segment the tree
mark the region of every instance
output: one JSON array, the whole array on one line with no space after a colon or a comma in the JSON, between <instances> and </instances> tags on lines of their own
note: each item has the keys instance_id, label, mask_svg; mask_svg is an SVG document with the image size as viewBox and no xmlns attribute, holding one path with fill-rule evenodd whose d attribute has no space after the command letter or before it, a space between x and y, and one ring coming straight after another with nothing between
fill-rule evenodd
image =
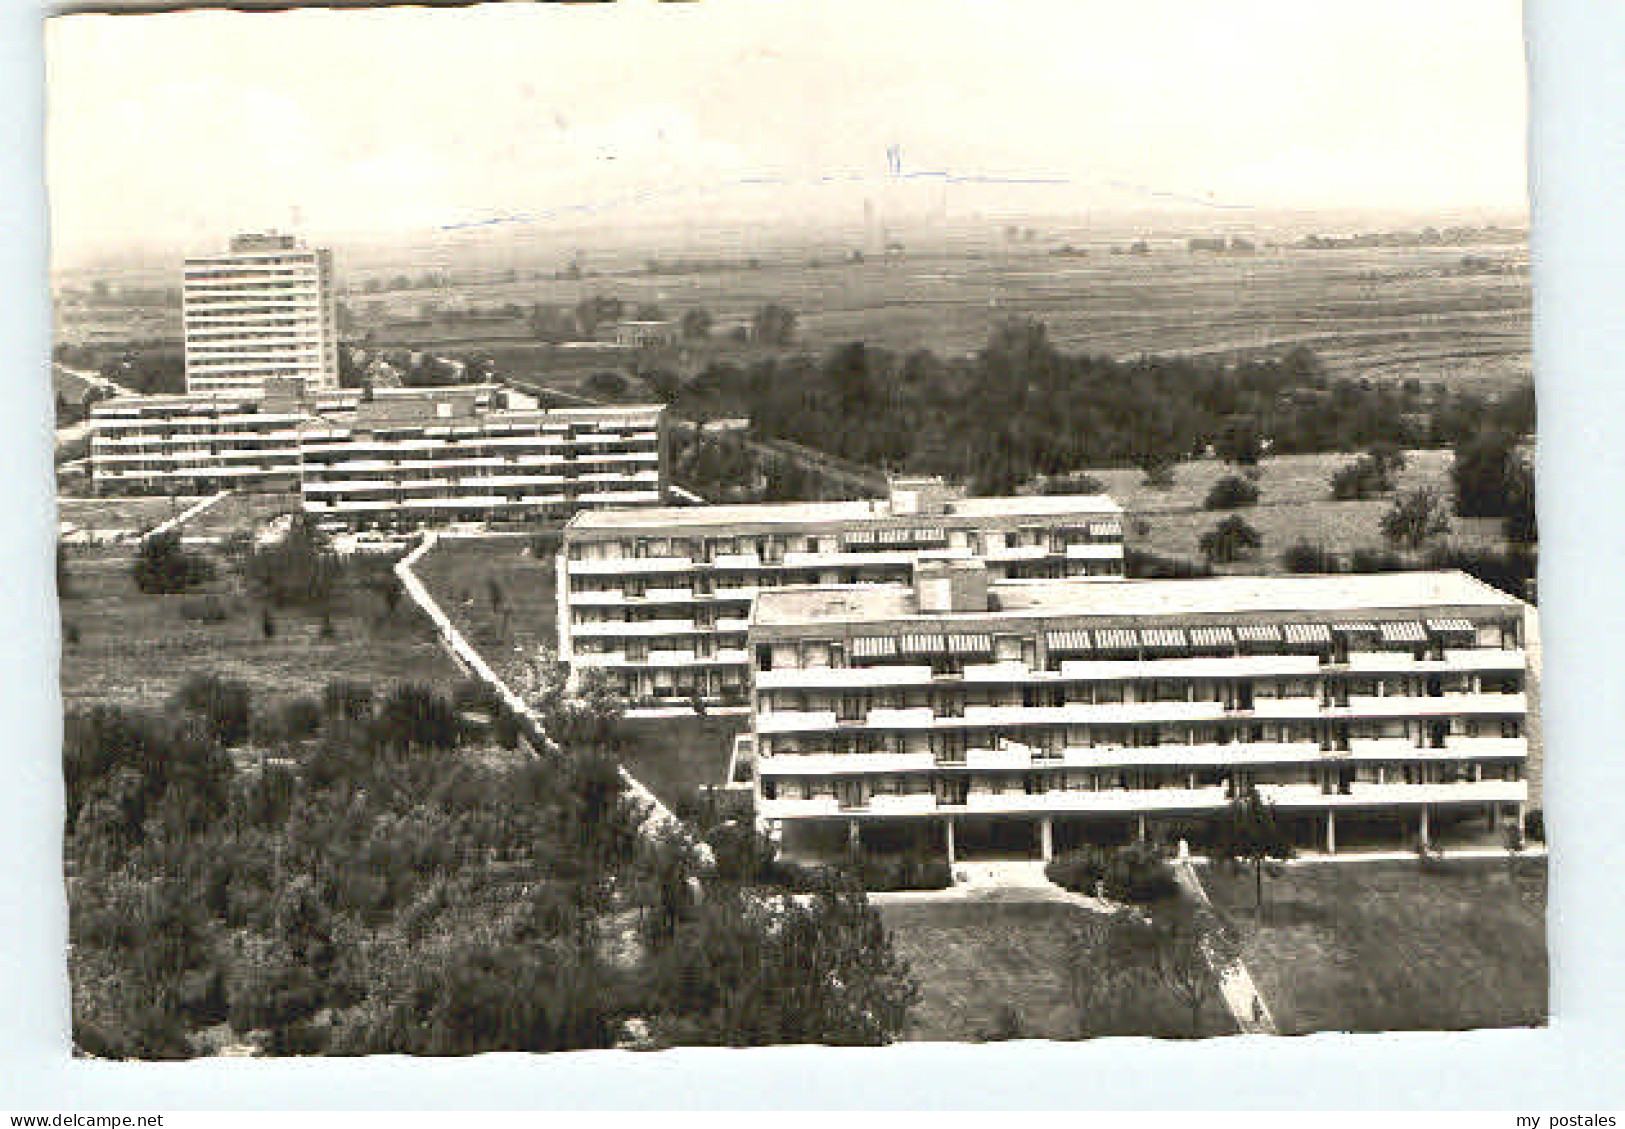
<instances>
[{"instance_id":1,"label":"tree","mask_svg":"<svg viewBox=\"0 0 1625 1129\"><path fill-rule=\"evenodd\" d=\"M1262 538L1258 531L1238 516L1234 515L1223 520L1213 529L1201 535L1199 542L1199 550L1209 563L1231 563L1262 546Z\"/></svg>"},{"instance_id":2,"label":"tree","mask_svg":"<svg viewBox=\"0 0 1625 1129\"><path fill-rule=\"evenodd\" d=\"M1522 460L1517 453L1517 436L1504 431L1491 432L1471 435L1456 447L1450 473L1455 494L1456 513L1464 517L1504 517L1508 512L1515 468Z\"/></svg>"},{"instance_id":3,"label":"tree","mask_svg":"<svg viewBox=\"0 0 1625 1129\"><path fill-rule=\"evenodd\" d=\"M1446 506L1441 498L1431 489L1420 488L1397 498L1381 519L1380 526L1384 538L1392 545L1413 550L1421 548L1431 540L1449 533L1451 525Z\"/></svg>"},{"instance_id":4,"label":"tree","mask_svg":"<svg viewBox=\"0 0 1625 1129\"><path fill-rule=\"evenodd\" d=\"M200 674L188 677L171 698L173 708L196 714L203 719L211 736L223 746L237 745L249 735L251 708L251 690L244 682Z\"/></svg>"},{"instance_id":5,"label":"tree","mask_svg":"<svg viewBox=\"0 0 1625 1129\"><path fill-rule=\"evenodd\" d=\"M751 337L758 342L782 348L787 347L793 343L796 331L797 317L794 311L777 303L767 303L759 308L753 316L751 326Z\"/></svg>"},{"instance_id":6,"label":"tree","mask_svg":"<svg viewBox=\"0 0 1625 1129\"><path fill-rule=\"evenodd\" d=\"M684 339L692 341L703 340L709 337L713 323L712 315L702 307L694 307L685 311L681 319L681 334Z\"/></svg>"},{"instance_id":7,"label":"tree","mask_svg":"<svg viewBox=\"0 0 1625 1129\"><path fill-rule=\"evenodd\" d=\"M139 590L149 594L174 594L184 592L212 578L215 570L207 558L182 548L179 531L171 530L148 536L142 541L132 564L132 576Z\"/></svg>"},{"instance_id":8,"label":"tree","mask_svg":"<svg viewBox=\"0 0 1625 1129\"><path fill-rule=\"evenodd\" d=\"M288 532L279 542L255 550L244 565L245 576L262 597L279 606L297 605L308 607L318 607L326 604L343 573L343 565L332 548L330 539L308 515L299 513L291 516Z\"/></svg>"},{"instance_id":9,"label":"tree","mask_svg":"<svg viewBox=\"0 0 1625 1129\"><path fill-rule=\"evenodd\" d=\"M1307 542L1297 542L1281 553L1281 565L1285 572L1297 574L1331 574L1340 571L1337 557L1320 546Z\"/></svg>"},{"instance_id":10,"label":"tree","mask_svg":"<svg viewBox=\"0 0 1625 1129\"><path fill-rule=\"evenodd\" d=\"M1239 946L1233 934L1208 912L1198 907L1184 912L1167 912L1153 917L1150 929L1150 963L1154 976L1190 1013L1192 1038L1201 1035L1201 1014L1205 1005L1221 993L1223 972L1238 958Z\"/></svg>"},{"instance_id":11,"label":"tree","mask_svg":"<svg viewBox=\"0 0 1625 1129\"><path fill-rule=\"evenodd\" d=\"M1242 477L1232 475L1219 479L1210 490L1204 502L1204 508L1211 510L1230 510L1255 505L1259 497L1259 489L1255 484Z\"/></svg>"},{"instance_id":12,"label":"tree","mask_svg":"<svg viewBox=\"0 0 1625 1129\"><path fill-rule=\"evenodd\" d=\"M1263 904L1263 876L1265 863L1270 860L1286 861L1297 853L1288 832L1277 820L1273 806L1263 799L1254 785L1249 782L1232 796L1217 820L1208 846L1210 857L1217 863L1252 864L1255 881L1255 911L1261 915Z\"/></svg>"},{"instance_id":13,"label":"tree","mask_svg":"<svg viewBox=\"0 0 1625 1129\"><path fill-rule=\"evenodd\" d=\"M1393 478L1405 469L1408 464L1408 456L1401 446L1391 440L1378 440L1369 446L1366 457L1370 462L1382 484L1381 490L1390 489Z\"/></svg>"},{"instance_id":14,"label":"tree","mask_svg":"<svg viewBox=\"0 0 1625 1129\"><path fill-rule=\"evenodd\" d=\"M1503 532L1508 541L1522 545L1532 544L1538 541L1538 529L1535 496L1535 478L1533 470L1526 460L1518 459L1507 470L1507 511L1503 520Z\"/></svg>"},{"instance_id":15,"label":"tree","mask_svg":"<svg viewBox=\"0 0 1625 1129\"><path fill-rule=\"evenodd\" d=\"M1227 422L1214 442L1215 452L1223 461L1240 466L1257 466L1267 449L1267 444L1255 420L1247 418L1236 418Z\"/></svg>"}]
</instances>

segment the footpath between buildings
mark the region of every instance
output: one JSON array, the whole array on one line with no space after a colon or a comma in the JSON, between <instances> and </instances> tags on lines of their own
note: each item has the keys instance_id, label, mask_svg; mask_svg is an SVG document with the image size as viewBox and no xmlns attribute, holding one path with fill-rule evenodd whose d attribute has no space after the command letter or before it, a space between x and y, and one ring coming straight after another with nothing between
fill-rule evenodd
<instances>
[{"instance_id":1,"label":"footpath between buildings","mask_svg":"<svg viewBox=\"0 0 1625 1129\"><path fill-rule=\"evenodd\" d=\"M232 492L229 488L202 500L175 516L168 519L139 537L139 541L144 542L181 526L230 496Z\"/></svg>"},{"instance_id":2,"label":"footpath between buildings","mask_svg":"<svg viewBox=\"0 0 1625 1129\"><path fill-rule=\"evenodd\" d=\"M396 563L394 570L409 598L430 618L442 646L462 670L491 688L506 708L522 721L533 744L539 746L538 752L558 756L560 749L547 733L539 715L504 682L455 626L411 568L435 546L439 535L432 531L424 534L418 546ZM642 806L643 818L639 825L639 834L651 840L672 832L690 839L688 830L654 794L622 767L617 770L624 787ZM694 845L704 855L710 853L702 842Z\"/></svg>"},{"instance_id":3,"label":"footpath between buildings","mask_svg":"<svg viewBox=\"0 0 1625 1129\"><path fill-rule=\"evenodd\" d=\"M1204 944L1204 954L1219 980L1221 996L1242 1034L1278 1034L1276 1024L1253 979L1240 956L1225 962ZM1204 907L1211 910L1212 904L1189 857L1176 860L1173 866L1176 881L1193 898Z\"/></svg>"}]
</instances>

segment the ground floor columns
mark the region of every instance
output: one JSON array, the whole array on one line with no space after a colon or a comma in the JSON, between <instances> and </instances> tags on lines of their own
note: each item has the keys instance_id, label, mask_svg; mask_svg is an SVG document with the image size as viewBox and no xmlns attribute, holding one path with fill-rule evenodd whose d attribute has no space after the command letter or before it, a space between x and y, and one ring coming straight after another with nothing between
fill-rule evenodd
<instances>
[{"instance_id":1,"label":"ground floor columns","mask_svg":"<svg viewBox=\"0 0 1625 1129\"><path fill-rule=\"evenodd\" d=\"M1329 809L1326 813L1326 851L1329 855L1336 854L1336 832L1335 809Z\"/></svg>"},{"instance_id":2,"label":"ground floor columns","mask_svg":"<svg viewBox=\"0 0 1625 1129\"><path fill-rule=\"evenodd\" d=\"M859 821L855 819L848 819L848 852L853 859L857 859L861 853L861 838Z\"/></svg>"},{"instance_id":3,"label":"ground floor columns","mask_svg":"<svg viewBox=\"0 0 1625 1129\"><path fill-rule=\"evenodd\" d=\"M1053 859L1053 817L1045 816L1040 823L1040 856L1043 861L1048 862Z\"/></svg>"},{"instance_id":4,"label":"ground floor columns","mask_svg":"<svg viewBox=\"0 0 1625 1129\"><path fill-rule=\"evenodd\" d=\"M945 848L947 863L951 868L955 863L955 826L953 817L949 816L944 820L945 838Z\"/></svg>"},{"instance_id":5,"label":"ground floor columns","mask_svg":"<svg viewBox=\"0 0 1625 1129\"><path fill-rule=\"evenodd\" d=\"M1425 849L1430 846L1429 820L1429 810L1425 804L1420 807L1419 832L1419 845Z\"/></svg>"},{"instance_id":6,"label":"ground floor columns","mask_svg":"<svg viewBox=\"0 0 1625 1129\"><path fill-rule=\"evenodd\" d=\"M1144 813L1137 815L1137 829L1136 831L1137 841L1142 843L1147 840L1147 819Z\"/></svg>"}]
</instances>

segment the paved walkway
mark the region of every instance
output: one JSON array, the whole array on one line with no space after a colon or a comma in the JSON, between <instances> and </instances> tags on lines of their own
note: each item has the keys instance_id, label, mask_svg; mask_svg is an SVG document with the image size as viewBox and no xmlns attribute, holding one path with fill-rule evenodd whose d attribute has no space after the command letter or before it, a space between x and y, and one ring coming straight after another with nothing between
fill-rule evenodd
<instances>
[{"instance_id":1,"label":"paved walkway","mask_svg":"<svg viewBox=\"0 0 1625 1129\"><path fill-rule=\"evenodd\" d=\"M232 491L228 488L202 500L181 513L169 519L150 530L141 540L151 539L178 527L215 505L230 495Z\"/></svg>"},{"instance_id":2,"label":"paved walkway","mask_svg":"<svg viewBox=\"0 0 1625 1129\"><path fill-rule=\"evenodd\" d=\"M1220 980L1221 995L1242 1034L1277 1034L1278 1030L1271 1014L1245 965L1238 957L1219 968L1210 951L1208 958ZM1203 906L1212 909L1211 902L1189 858L1181 858L1173 864L1176 880L1187 893Z\"/></svg>"}]
</instances>

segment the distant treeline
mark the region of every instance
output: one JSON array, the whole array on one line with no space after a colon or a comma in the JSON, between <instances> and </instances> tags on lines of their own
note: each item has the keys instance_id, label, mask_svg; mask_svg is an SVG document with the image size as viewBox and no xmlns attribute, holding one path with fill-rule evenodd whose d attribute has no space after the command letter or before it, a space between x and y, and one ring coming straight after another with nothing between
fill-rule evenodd
<instances>
[{"instance_id":1,"label":"distant treeline","mask_svg":"<svg viewBox=\"0 0 1625 1129\"><path fill-rule=\"evenodd\" d=\"M903 356L857 342L833 348L822 359L806 354L766 358L745 366L714 363L675 390L674 406L684 415L700 419L747 415L760 436L787 439L861 464L965 480L979 493L1006 493L1039 476L1064 475L1086 467L1136 465L1152 472L1213 449L1235 462L1254 462L1261 454L1364 450L1381 441L1409 448L1452 446L1485 430L1526 434L1534 427L1535 406L1532 385L1497 397L1410 382L1328 379L1316 354L1301 346L1274 358L1233 361L1214 358L1145 356L1129 360L1057 350L1038 321L1013 321L994 330L985 348L969 358L943 358L923 349Z\"/></svg>"}]
</instances>

